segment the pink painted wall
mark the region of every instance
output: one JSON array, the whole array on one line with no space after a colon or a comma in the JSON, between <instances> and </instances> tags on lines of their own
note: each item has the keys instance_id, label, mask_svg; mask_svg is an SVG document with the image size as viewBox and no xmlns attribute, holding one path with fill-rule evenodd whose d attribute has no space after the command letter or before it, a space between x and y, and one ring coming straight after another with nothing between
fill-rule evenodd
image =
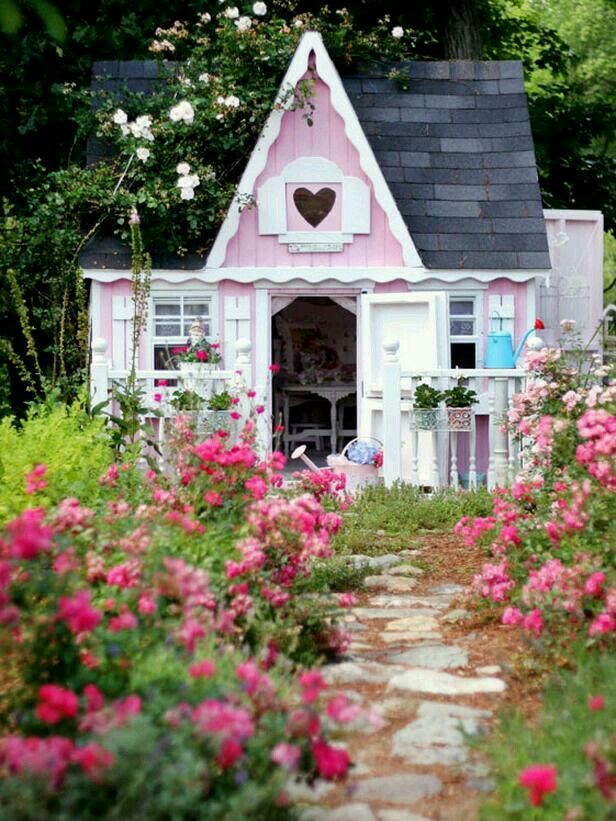
<instances>
[{"instance_id":1,"label":"pink painted wall","mask_svg":"<svg viewBox=\"0 0 616 821\"><path fill-rule=\"evenodd\" d=\"M286 267L309 266L401 266L403 262L401 246L390 232L386 215L371 194L371 233L367 235L355 235L353 244L345 245L342 253L290 254L285 245L279 243L277 236L259 236L257 208L247 208L242 212L237 233L228 244L224 266ZM331 160L347 175L357 177L370 184L360 165L358 152L346 137L344 123L341 116L331 106L329 89L323 81L317 80L315 88L313 126L309 128L301 110L284 114L279 136L270 149L266 167L255 183L254 195L268 177L280 174L286 165L301 156L319 156ZM300 218L302 230L310 230L310 226ZM296 227L293 221L290 227ZM319 228L325 227L323 222Z\"/></svg>"},{"instance_id":2,"label":"pink painted wall","mask_svg":"<svg viewBox=\"0 0 616 821\"><path fill-rule=\"evenodd\" d=\"M484 331L485 336L491 328L491 324L489 321L489 295L514 295L515 316L514 323L515 332L514 335L514 349L529 326L527 315L527 283L517 283L505 278L498 278L491 282L485 294L484 301L484 315L483 319ZM493 329L498 331L499 325L497 320L494 320Z\"/></svg>"}]
</instances>

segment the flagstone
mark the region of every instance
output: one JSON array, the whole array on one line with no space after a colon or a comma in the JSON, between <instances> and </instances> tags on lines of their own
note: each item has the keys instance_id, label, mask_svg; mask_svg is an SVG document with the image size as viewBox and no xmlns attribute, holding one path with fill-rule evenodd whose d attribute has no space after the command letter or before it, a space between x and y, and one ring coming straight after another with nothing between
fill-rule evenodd
<instances>
[{"instance_id":1,"label":"flagstone","mask_svg":"<svg viewBox=\"0 0 616 821\"><path fill-rule=\"evenodd\" d=\"M504 680L492 677L470 677L464 678L445 672L423 668L412 668L392 677L389 683L389 689L399 689L438 695L464 695L480 693L502 693L506 687Z\"/></svg>"},{"instance_id":2,"label":"flagstone","mask_svg":"<svg viewBox=\"0 0 616 821\"><path fill-rule=\"evenodd\" d=\"M398 575L403 576L407 575L416 576L420 576L424 574L424 570L413 565L407 564L402 564L397 566L389 568L388 571L388 575Z\"/></svg>"},{"instance_id":3,"label":"flagstone","mask_svg":"<svg viewBox=\"0 0 616 821\"><path fill-rule=\"evenodd\" d=\"M376 576L369 576L364 579L364 584L367 589L382 589L394 593L403 593L412 590L417 584L417 580L413 578L409 578L402 576L392 576L384 574Z\"/></svg>"},{"instance_id":4,"label":"flagstone","mask_svg":"<svg viewBox=\"0 0 616 821\"><path fill-rule=\"evenodd\" d=\"M404 810L395 809L383 809L378 811L378 817L379 821L431 821L425 816Z\"/></svg>"},{"instance_id":5,"label":"flagstone","mask_svg":"<svg viewBox=\"0 0 616 821\"><path fill-rule=\"evenodd\" d=\"M415 616L424 616L428 617L437 615L436 611L429 609L403 608L393 608L356 608L354 611L358 619L382 619L403 618Z\"/></svg>"},{"instance_id":6,"label":"flagstone","mask_svg":"<svg viewBox=\"0 0 616 821\"><path fill-rule=\"evenodd\" d=\"M335 809L329 809L325 808L316 810L312 809L303 813L302 818L305 821L376 821L376 818L367 804L352 803L354 804L344 805Z\"/></svg>"},{"instance_id":7,"label":"flagstone","mask_svg":"<svg viewBox=\"0 0 616 821\"><path fill-rule=\"evenodd\" d=\"M430 615L426 615L418 613L413 614L412 616L400 618L390 621L385 626L385 631L390 632L409 632L413 633L438 631L439 627L435 612L433 610Z\"/></svg>"},{"instance_id":8,"label":"flagstone","mask_svg":"<svg viewBox=\"0 0 616 821\"><path fill-rule=\"evenodd\" d=\"M336 664L325 665L321 671L323 677L328 684L341 684L384 683L389 681L392 675L404 671L404 666L383 664L377 662L367 661L360 663L347 661Z\"/></svg>"},{"instance_id":9,"label":"flagstone","mask_svg":"<svg viewBox=\"0 0 616 821\"><path fill-rule=\"evenodd\" d=\"M444 669L462 667L468 665L468 651L453 645L439 645L424 645L399 653L393 653L389 654L389 660L395 663L438 669Z\"/></svg>"},{"instance_id":10,"label":"flagstone","mask_svg":"<svg viewBox=\"0 0 616 821\"><path fill-rule=\"evenodd\" d=\"M437 794L442 788L442 781L434 775L426 774L404 773L371 778L359 782L353 795L358 799L384 801L394 803L413 803L428 796Z\"/></svg>"},{"instance_id":11,"label":"flagstone","mask_svg":"<svg viewBox=\"0 0 616 821\"><path fill-rule=\"evenodd\" d=\"M400 555L386 554L379 556L372 556L361 554L354 554L347 557L347 561L354 566L358 567L365 566L375 569L378 568L386 568L400 563Z\"/></svg>"},{"instance_id":12,"label":"flagstone","mask_svg":"<svg viewBox=\"0 0 616 821\"><path fill-rule=\"evenodd\" d=\"M446 597L440 596L436 597L428 596L395 596L384 594L378 594L370 597L368 601L371 607L392 608L401 608L422 607L439 609L448 607L449 602Z\"/></svg>"}]
</instances>

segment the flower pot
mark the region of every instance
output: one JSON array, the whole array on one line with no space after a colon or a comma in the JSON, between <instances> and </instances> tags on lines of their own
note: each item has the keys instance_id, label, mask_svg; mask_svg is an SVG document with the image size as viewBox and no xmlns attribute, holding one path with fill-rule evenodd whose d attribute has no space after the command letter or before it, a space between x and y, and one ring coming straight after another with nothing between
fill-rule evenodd
<instances>
[{"instance_id":1,"label":"flower pot","mask_svg":"<svg viewBox=\"0 0 616 821\"><path fill-rule=\"evenodd\" d=\"M217 364L197 362L180 362L179 368L180 372L180 380L184 388L197 394L205 400L210 399L215 392L217 379L212 378L213 372L220 370Z\"/></svg>"},{"instance_id":2,"label":"flower pot","mask_svg":"<svg viewBox=\"0 0 616 821\"><path fill-rule=\"evenodd\" d=\"M471 407L447 407L448 421L448 429L454 431L471 431L472 411Z\"/></svg>"},{"instance_id":3,"label":"flower pot","mask_svg":"<svg viewBox=\"0 0 616 821\"><path fill-rule=\"evenodd\" d=\"M438 408L414 408L413 413L414 414L415 428L423 430L435 430L438 426L440 412Z\"/></svg>"}]
</instances>

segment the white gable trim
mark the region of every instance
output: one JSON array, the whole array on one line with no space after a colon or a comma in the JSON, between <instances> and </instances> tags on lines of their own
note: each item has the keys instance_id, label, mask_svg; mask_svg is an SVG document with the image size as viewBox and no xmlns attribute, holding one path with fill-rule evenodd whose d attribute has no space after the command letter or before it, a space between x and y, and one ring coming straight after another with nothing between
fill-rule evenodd
<instances>
[{"instance_id":1,"label":"white gable trim","mask_svg":"<svg viewBox=\"0 0 616 821\"><path fill-rule=\"evenodd\" d=\"M388 219L390 229L395 238L401 243L405 267L423 269L423 265L406 226L342 83L341 79L323 43L321 35L317 32L307 32L301 39L280 87L279 102L284 101L284 93L290 87L294 88L306 72L310 53L315 52L318 75L329 87L332 105L344 121L347 138L358 151L360 166L372 183L376 200L383 209ZM287 102L272 110L241 178L237 191L244 193L254 193L256 180L266 166L269 150L279 135L283 117L291 102ZM208 257L205 268L219 268L223 265L228 243L238 230L241 212L235 196Z\"/></svg>"}]
</instances>

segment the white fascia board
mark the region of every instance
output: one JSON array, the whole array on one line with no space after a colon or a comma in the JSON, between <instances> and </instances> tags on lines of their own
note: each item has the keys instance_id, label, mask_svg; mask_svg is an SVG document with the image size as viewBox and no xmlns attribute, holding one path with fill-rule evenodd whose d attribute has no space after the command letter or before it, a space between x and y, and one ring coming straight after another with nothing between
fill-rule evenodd
<instances>
[{"instance_id":1,"label":"white fascia board","mask_svg":"<svg viewBox=\"0 0 616 821\"><path fill-rule=\"evenodd\" d=\"M297 266L293 267L242 267L208 268L200 270L175 270L157 269L152 271L152 283L161 281L173 284L180 284L192 280L207 286L227 279L241 283L254 283L259 280L266 280L277 283L285 283L292 280L301 279L310 283L317 283L326 280L335 280L345 284L362 279L368 279L381 284L401 279L411 284L423 282L427 279L436 279L450 283L471 279L486 283L502 278L517 282L525 282L539 277L546 278L550 272L544 269L504 270L438 269L412 268L400 266L392 267L357 267ZM123 279L131 280L131 271L126 269L85 269L84 277L96 282L113 282Z\"/></svg>"},{"instance_id":2,"label":"white fascia board","mask_svg":"<svg viewBox=\"0 0 616 821\"><path fill-rule=\"evenodd\" d=\"M375 197L387 216L391 232L402 246L405 265L411 268L424 268L407 227L401 215L340 78L339 74L324 45L321 35L317 32L306 32L301 39L281 84L278 96L279 101L289 87L294 88L307 70L310 53L314 50L318 75L329 87L332 106L343 119L346 136L359 153L360 166L372 183ZM272 110L247 164L237 189L238 193L254 194L255 182L266 166L270 148L279 135L286 108L283 106ZM209 269L222 267L228 243L238 229L241 212L234 197L208 257L205 267Z\"/></svg>"},{"instance_id":3,"label":"white fascia board","mask_svg":"<svg viewBox=\"0 0 616 821\"><path fill-rule=\"evenodd\" d=\"M603 212L596 210L562 209L543 209L543 214L545 219L563 219L570 220L593 221L603 221Z\"/></svg>"}]
</instances>

